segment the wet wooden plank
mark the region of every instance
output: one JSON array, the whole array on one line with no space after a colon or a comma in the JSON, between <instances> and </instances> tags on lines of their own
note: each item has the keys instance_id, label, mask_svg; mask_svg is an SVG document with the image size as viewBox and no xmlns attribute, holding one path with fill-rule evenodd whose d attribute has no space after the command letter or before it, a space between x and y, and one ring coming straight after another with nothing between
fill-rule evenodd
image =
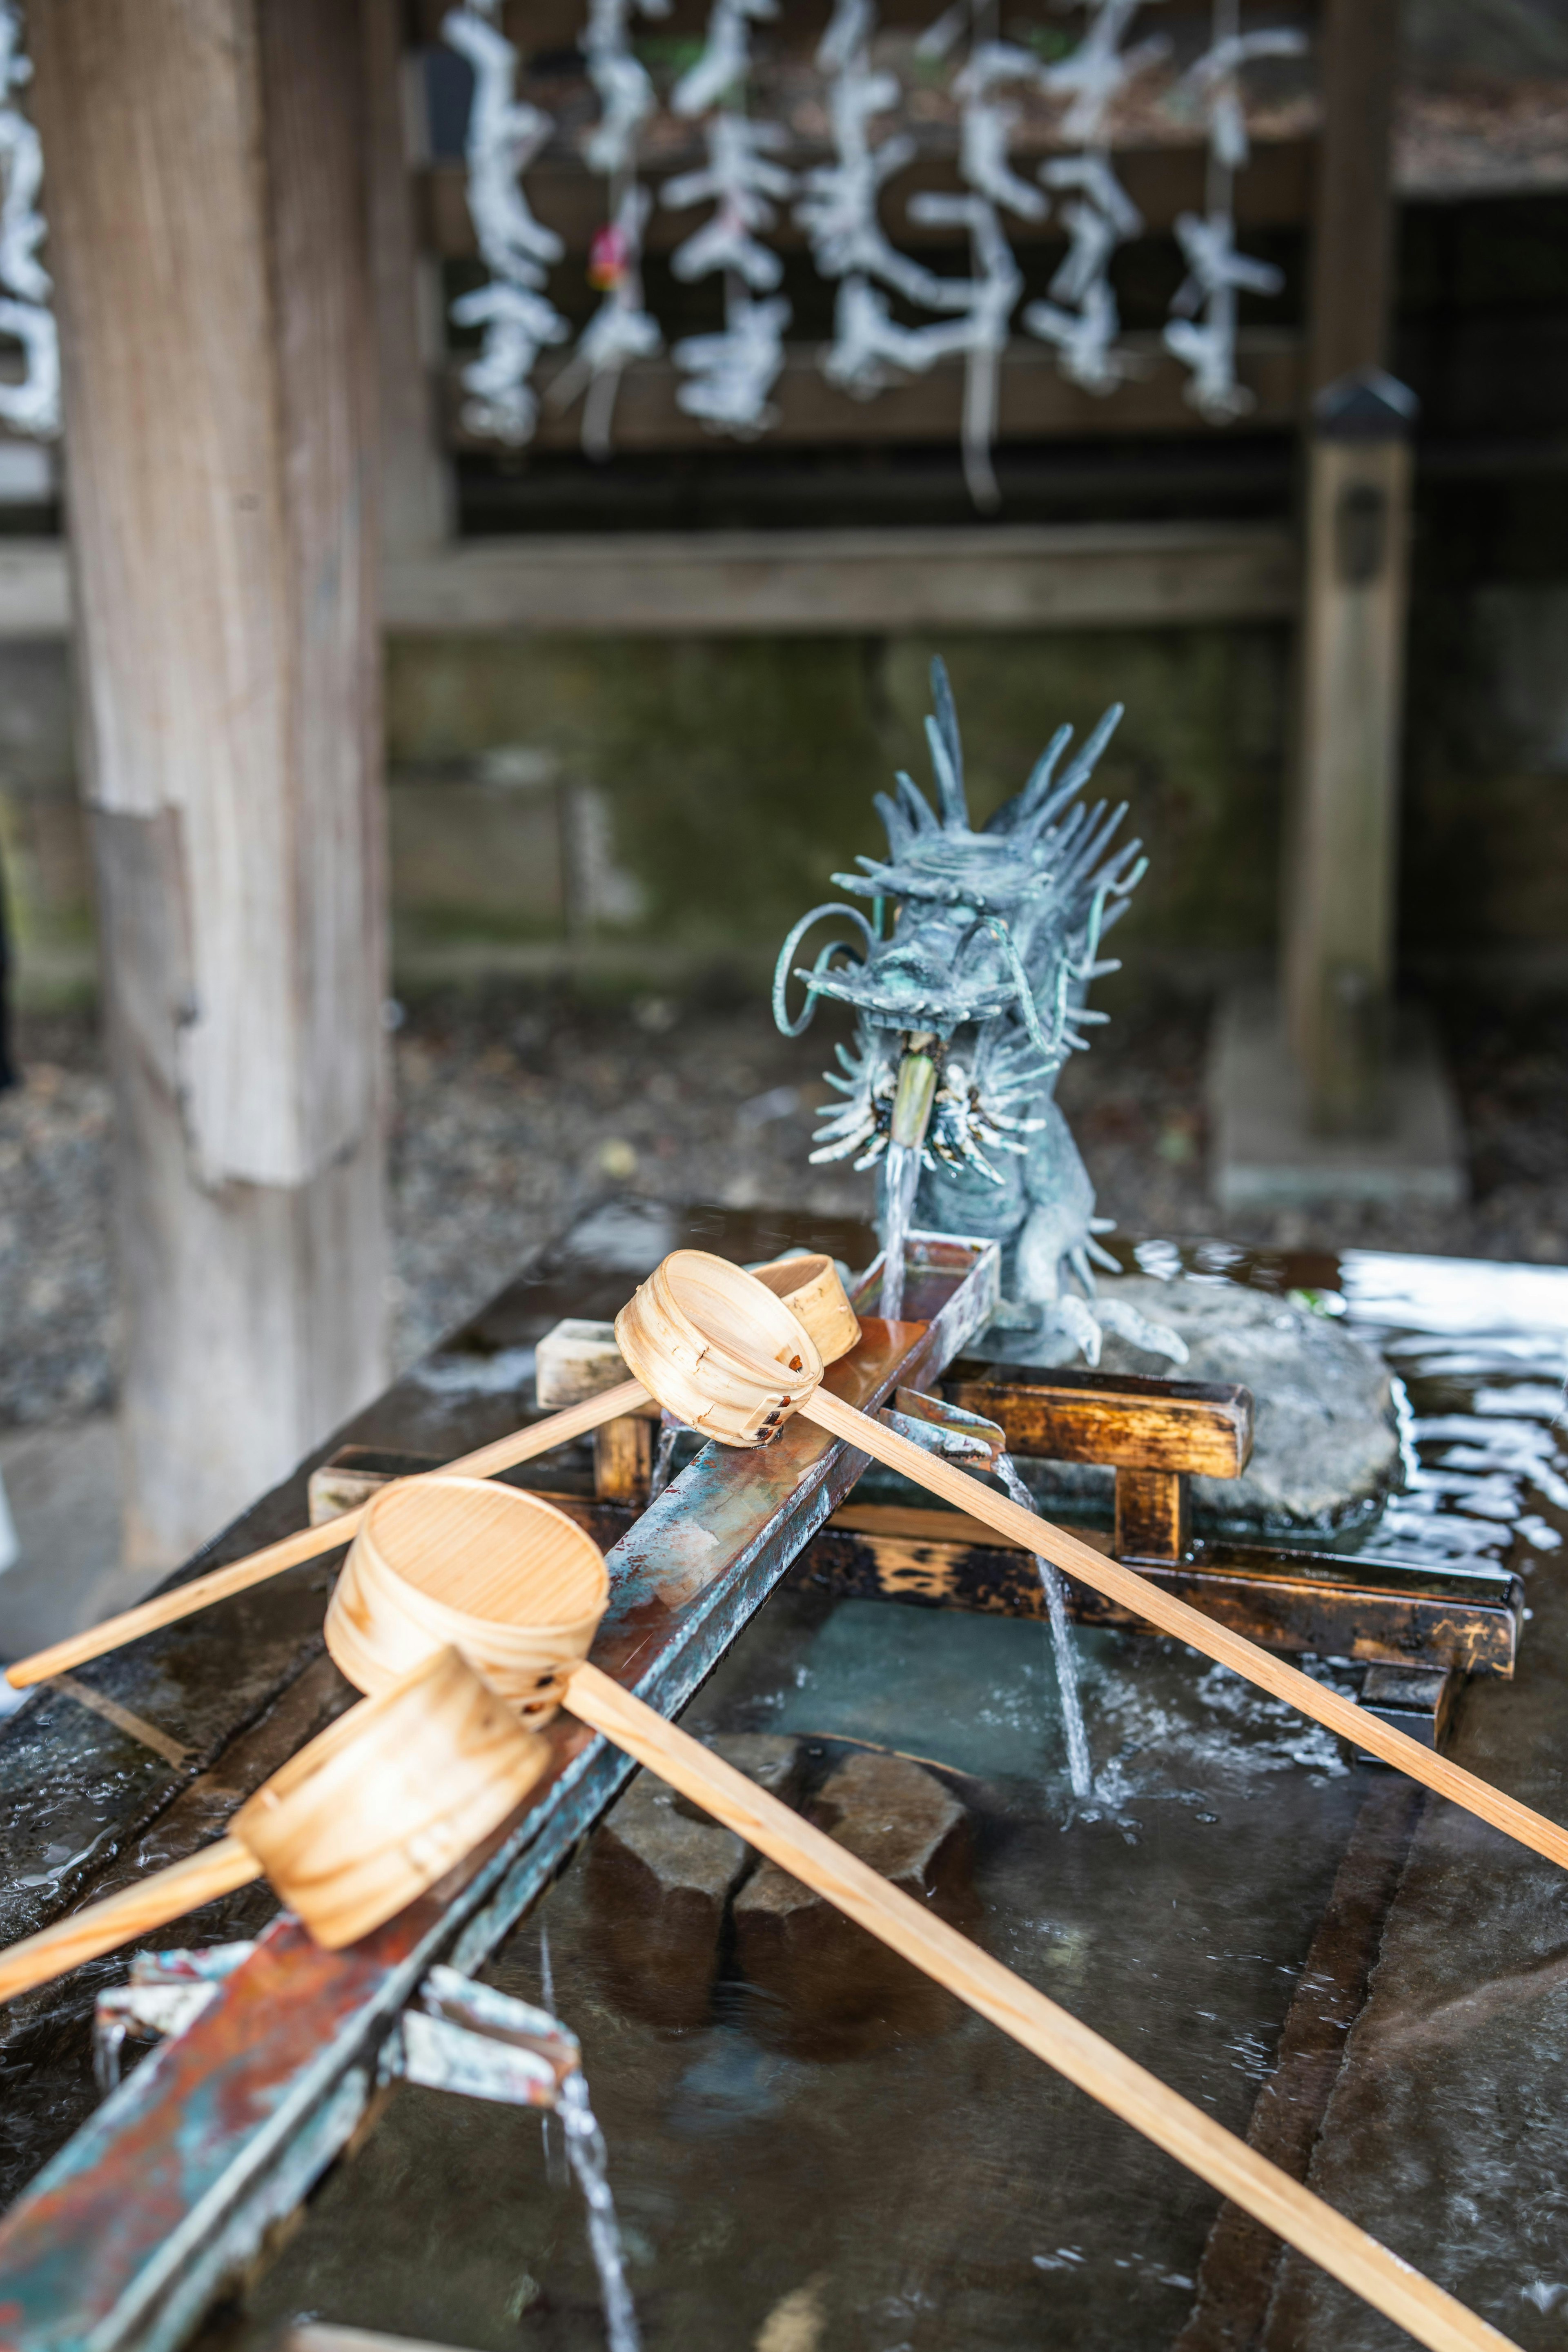
<instances>
[{"instance_id":1,"label":"wet wooden plank","mask_svg":"<svg viewBox=\"0 0 1568 2352\"><path fill-rule=\"evenodd\" d=\"M1197 1545L1187 1561L1136 1559L1129 1562L1152 1582L1268 1649L1403 1666L1458 1667L1467 1673L1509 1676L1513 1669L1523 1609L1523 1586L1509 1573L1455 1573L1324 1554L1216 1542ZM982 1523L952 1512L851 1504L840 1509L795 1565L794 1579L843 1597L881 1598L992 1613L1044 1616L1045 1604L1032 1558L1005 1545ZM1143 1621L1068 1579L1068 1614L1081 1623L1147 1631ZM1109 1552L1111 1537L1079 1529L1083 1539Z\"/></svg>"},{"instance_id":2,"label":"wet wooden plank","mask_svg":"<svg viewBox=\"0 0 1568 2352\"><path fill-rule=\"evenodd\" d=\"M1237 1385L965 1361L952 1367L942 1387L951 1402L1001 1423L1012 1451L1029 1456L1230 1478L1239 1475L1250 1458L1254 1425L1253 1397Z\"/></svg>"}]
</instances>

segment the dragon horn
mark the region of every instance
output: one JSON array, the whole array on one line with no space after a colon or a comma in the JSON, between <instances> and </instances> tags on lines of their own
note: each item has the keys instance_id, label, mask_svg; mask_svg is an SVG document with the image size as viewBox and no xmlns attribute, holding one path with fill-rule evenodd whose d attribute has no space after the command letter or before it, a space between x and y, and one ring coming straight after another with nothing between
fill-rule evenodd
<instances>
[{"instance_id":1,"label":"dragon horn","mask_svg":"<svg viewBox=\"0 0 1568 2352\"><path fill-rule=\"evenodd\" d=\"M963 753L955 707L944 662L938 656L932 659L931 677L935 716L926 719L926 733L931 749L945 826L956 830L969 827L963 773Z\"/></svg>"},{"instance_id":2,"label":"dragon horn","mask_svg":"<svg viewBox=\"0 0 1568 2352\"><path fill-rule=\"evenodd\" d=\"M1114 702L1106 711L1085 742L1063 781L1064 789L1069 781L1075 790L1088 779L1124 713L1124 706Z\"/></svg>"}]
</instances>

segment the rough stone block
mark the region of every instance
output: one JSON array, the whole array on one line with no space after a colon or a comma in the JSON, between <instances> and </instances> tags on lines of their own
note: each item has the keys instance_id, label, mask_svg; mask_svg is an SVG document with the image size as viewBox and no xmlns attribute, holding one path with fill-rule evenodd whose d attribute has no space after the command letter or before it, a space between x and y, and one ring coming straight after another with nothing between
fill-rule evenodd
<instances>
[{"instance_id":1,"label":"rough stone block","mask_svg":"<svg viewBox=\"0 0 1568 2352\"><path fill-rule=\"evenodd\" d=\"M946 2029L961 2012L953 1998L780 1867L765 1861L741 1889L733 1903L735 1966L744 1982L768 1997L747 2020L752 2029L799 2057L848 2057ZM831 1772L808 1811L811 1819L898 1888L957 1923L973 1912L969 1822L963 1807L938 1778L909 1759L879 1752L855 1754Z\"/></svg>"},{"instance_id":2,"label":"rough stone block","mask_svg":"<svg viewBox=\"0 0 1568 2352\"><path fill-rule=\"evenodd\" d=\"M622 2007L654 2024L686 2028L707 2022L729 1899L752 1858L743 1841L646 1770L637 1774L595 1835L588 1862L588 1886L603 1946L607 1985ZM768 1734L714 1737L705 1744L760 1785L788 1801L800 1773L796 1742Z\"/></svg>"}]
</instances>

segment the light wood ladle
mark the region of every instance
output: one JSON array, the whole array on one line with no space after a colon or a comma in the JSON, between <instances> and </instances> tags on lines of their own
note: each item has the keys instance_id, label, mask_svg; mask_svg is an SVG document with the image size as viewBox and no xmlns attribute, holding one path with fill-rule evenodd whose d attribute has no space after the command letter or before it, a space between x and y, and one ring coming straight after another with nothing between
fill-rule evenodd
<instances>
[{"instance_id":1,"label":"light wood ladle","mask_svg":"<svg viewBox=\"0 0 1568 2352\"><path fill-rule=\"evenodd\" d=\"M617 1341L626 1362L664 1407L721 1443L752 1447L765 1443L796 1413L994 1528L1011 1542L1057 1567L1557 1864L1568 1867L1568 1831L1174 1597L1158 1586L988 1487L963 1467L938 1458L837 1397L823 1385L823 1363L806 1330L780 1298L737 1265L706 1253L682 1250L669 1255L638 1289L616 1322Z\"/></svg>"},{"instance_id":2,"label":"light wood ladle","mask_svg":"<svg viewBox=\"0 0 1568 2352\"><path fill-rule=\"evenodd\" d=\"M354 1547L374 1554L374 1572L358 1578L353 1644L333 1646L342 1664L352 1655L374 1696L279 1774L236 1818L236 1834L202 1855L0 1955L0 1996L6 1996L149 1928L267 1867L273 1883L321 1941L341 1942L347 1904L333 1900L331 1864L353 1863L363 1820L397 1822L407 1808L409 1770L430 1771L429 1736L414 1766L405 1766L384 1736L378 1751L353 1734L356 1721L400 1706L405 1730L420 1675L387 1680L408 1642L431 1639L430 1601L467 1623L473 1649L514 1655L518 1640L531 1629L533 1677L520 1695L541 1722L562 1698L573 1714L825 1898L1436 2352L1503 2352L1509 2339L951 1927L584 1660L604 1595L603 1562L566 1519L582 1549L553 1539L534 1497L460 1479L416 1479L391 1486L374 1499ZM513 1720L515 1740L489 1772L474 1771L470 1804L486 1793L500 1810L469 1834L481 1836L531 1784L527 1751L547 1759L548 1744ZM334 1739L342 1810L335 1823L318 1802L307 1825L286 1819L265 1853L254 1817L285 1812L295 1783L321 1783L309 1759ZM450 1691L479 1678L447 1648L424 1669ZM392 1769L398 1784L391 1799L377 1797L376 1782ZM381 1904L361 1905L364 1926L388 1915ZM360 1766L356 1780L344 1784L345 1759ZM447 1867L455 1835L440 1848Z\"/></svg>"},{"instance_id":3,"label":"light wood ladle","mask_svg":"<svg viewBox=\"0 0 1568 2352\"><path fill-rule=\"evenodd\" d=\"M274 1542L11 1664L4 1672L8 1684L20 1689L45 1681L337 1549L357 1533L366 1506L361 1506ZM444 1465L445 1474L487 1480L575 1440L650 1402L649 1391L635 1379L579 1402ZM758 1282L789 1302L811 1332L825 1363L834 1361L856 1344L859 1328L829 1256L805 1253L756 1268Z\"/></svg>"}]
</instances>

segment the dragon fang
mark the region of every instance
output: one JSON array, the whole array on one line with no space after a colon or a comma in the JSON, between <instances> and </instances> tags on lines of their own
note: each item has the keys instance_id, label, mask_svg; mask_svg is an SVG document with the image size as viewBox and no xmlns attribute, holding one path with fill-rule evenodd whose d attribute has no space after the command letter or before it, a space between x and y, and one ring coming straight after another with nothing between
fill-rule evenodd
<instances>
[{"instance_id":1,"label":"dragon fang","mask_svg":"<svg viewBox=\"0 0 1568 2352\"><path fill-rule=\"evenodd\" d=\"M830 901L806 914L786 938L773 977L773 1014L785 1035L802 1034L824 996L854 1008L857 1033L825 1078L841 1100L827 1107L812 1160L877 1168L883 1244L905 1223L900 1171L919 1175L911 1212L920 1227L1004 1240L1005 1327L1066 1338L1094 1364L1106 1329L1179 1363L1187 1352L1179 1337L1115 1300L1096 1299L1093 1266L1117 1267L1096 1238L1112 1221L1095 1217L1093 1187L1052 1090L1068 1053L1087 1047L1086 1028L1107 1018L1085 1003L1091 981L1120 967L1099 958L1101 943L1147 867L1137 841L1111 847L1127 810L1079 798L1122 711L1113 705L1064 769L1072 729L1059 728L1023 789L977 832L970 824L958 723L944 665L932 663L933 715L926 720L937 805L905 774L875 802L888 835L887 859L859 857L860 873L832 877L871 907ZM829 917L847 921L805 969L795 963L807 932ZM805 1003L792 1022L784 1000L791 973L805 982Z\"/></svg>"}]
</instances>

